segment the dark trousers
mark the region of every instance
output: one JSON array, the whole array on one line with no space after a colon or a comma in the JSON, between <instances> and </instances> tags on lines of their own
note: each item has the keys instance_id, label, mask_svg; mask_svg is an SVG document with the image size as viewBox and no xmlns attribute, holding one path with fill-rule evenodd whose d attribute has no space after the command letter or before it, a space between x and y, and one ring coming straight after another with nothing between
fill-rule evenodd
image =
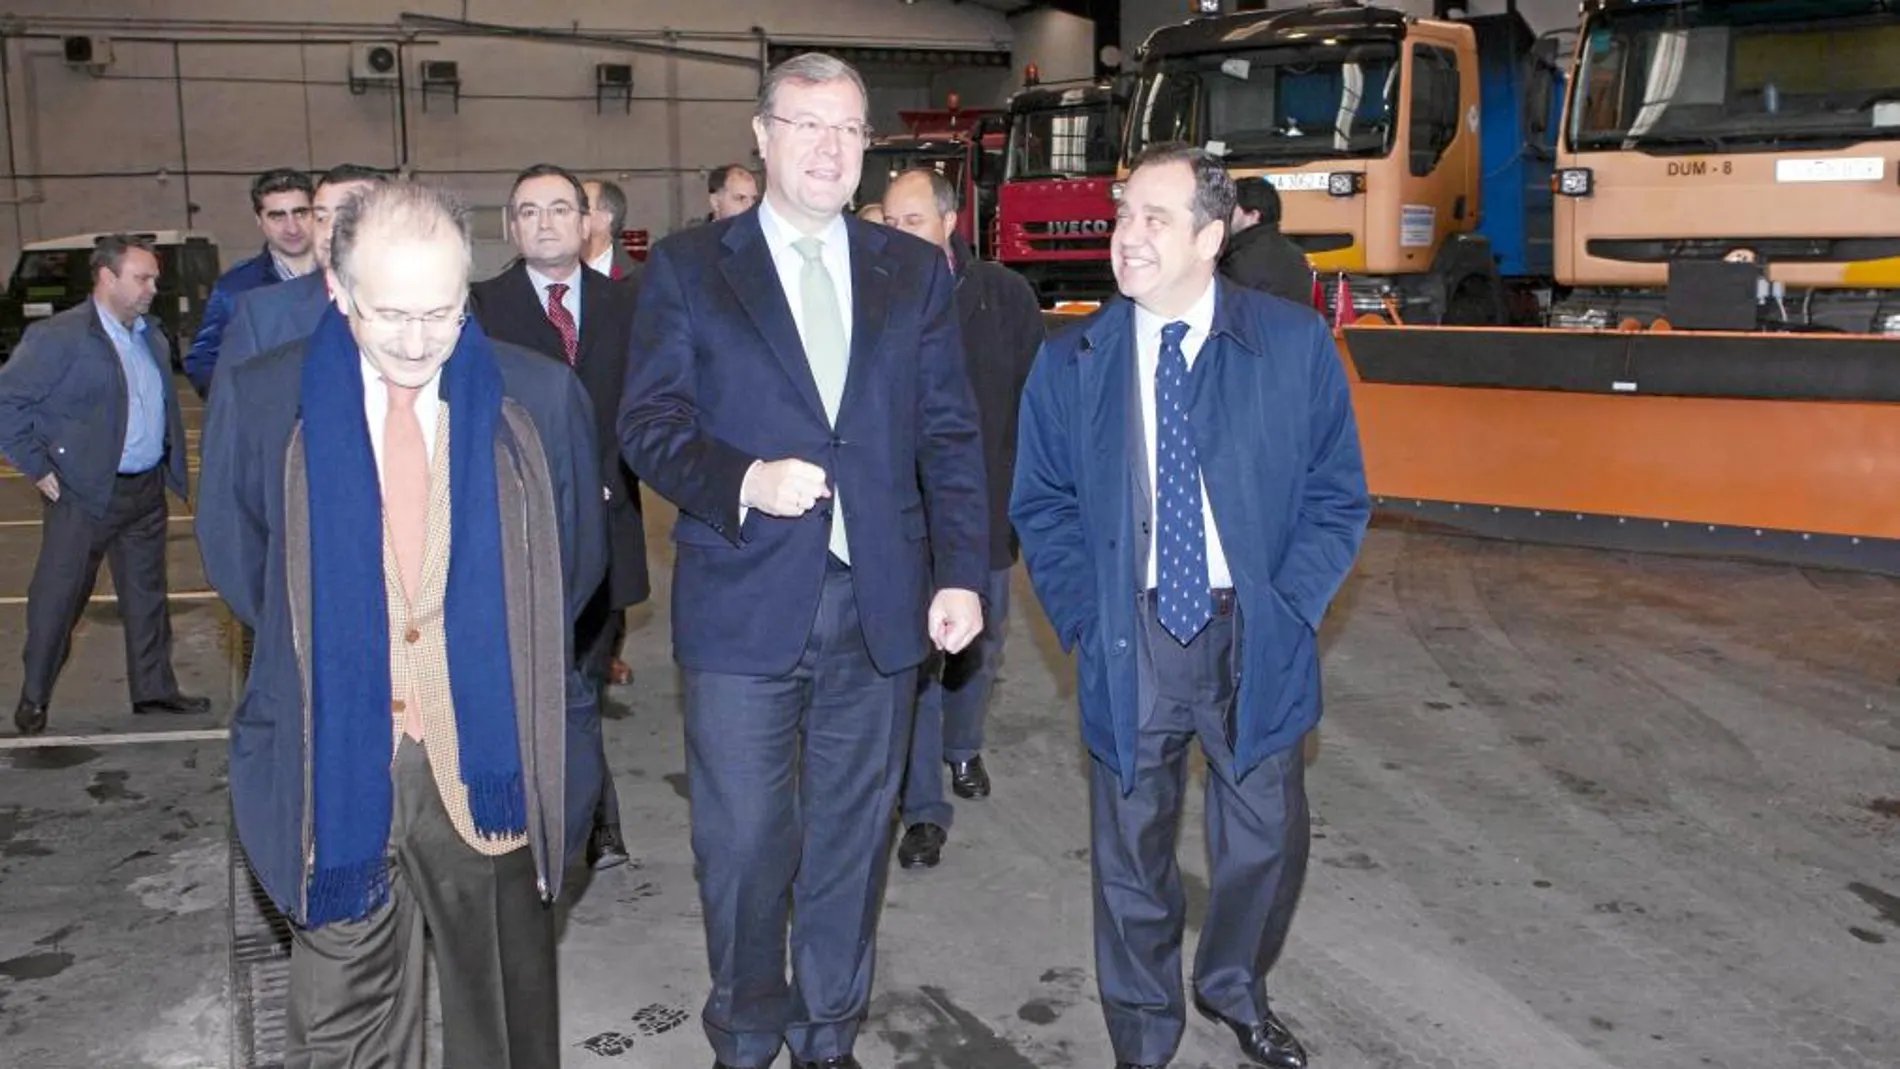
<instances>
[{"instance_id":1,"label":"dark trousers","mask_svg":"<svg viewBox=\"0 0 1900 1069\"><path fill-rule=\"evenodd\" d=\"M490 1069L554 1069L561 1064L553 913L541 903L530 848L491 858L475 852L457 834L443 805L423 746L405 735L397 750L390 843L391 899L367 919L293 931L285 1069L423 1069L425 1045L425 935L432 941L441 1002L444 1065Z\"/></svg>"},{"instance_id":2,"label":"dark trousers","mask_svg":"<svg viewBox=\"0 0 1900 1069\"><path fill-rule=\"evenodd\" d=\"M1284 943L1304 879L1310 841L1301 749L1296 745L1265 760L1236 782L1230 741L1242 623L1234 610L1224 611L1185 648L1160 627L1150 599L1144 599L1140 681L1144 712L1134 788L1125 795L1115 768L1091 761L1091 805L1095 948L1099 991L1117 1061L1166 1065L1177 1049L1185 1023L1181 959L1187 907L1176 852L1189 745L1198 739L1206 759L1205 815L1210 877L1208 903L1193 968L1192 985L1198 996L1228 1018L1258 1023L1267 1007L1265 979Z\"/></svg>"},{"instance_id":3,"label":"dark trousers","mask_svg":"<svg viewBox=\"0 0 1900 1069\"><path fill-rule=\"evenodd\" d=\"M133 704L176 696L178 688L171 661L172 634L167 594L167 510L162 472L158 469L117 479L104 519L94 519L69 496L46 503L39 555L29 588L22 699L38 704L48 704L57 679L70 653L72 634L95 587L102 561L110 563L124 634L129 692Z\"/></svg>"},{"instance_id":4,"label":"dark trousers","mask_svg":"<svg viewBox=\"0 0 1900 1069\"><path fill-rule=\"evenodd\" d=\"M821 1060L850 1053L870 998L875 930L891 839L890 823L905 757L916 671L879 674L865 646L849 571L828 572L816 617L800 661L786 676L760 677L693 671L686 672L686 733L692 841L699 879L712 988L703 1012L704 1026L720 1063L745 1069L770 1065L783 1042L798 1060ZM786 978L788 925L792 978Z\"/></svg>"},{"instance_id":5,"label":"dark trousers","mask_svg":"<svg viewBox=\"0 0 1900 1069\"><path fill-rule=\"evenodd\" d=\"M902 802L902 821L906 826L926 822L949 828L955 811L945 796L943 769L945 761L966 761L977 756L983 747L985 710L1002 659L1009 599L1011 569L992 570L988 581L984 630L973 644L957 655L934 654L922 673Z\"/></svg>"},{"instance_id":6,"label":"dark trousers","mask_svg":"<svg viewBox=\"0 0 1900 1069\"><path fill-rule=\"evenodd\" d=\"M603 581L576 621L574 644L577 664L584 677L596 687L604 710L604 699L611 662L625 633L626 617L624 610L610 607L609 584ZM605 718L599 721L594 743L599 749L601 788L594 815L594 826L620 825L620 813L616 788L604 751Z\"/></svg>"}]
</instances>

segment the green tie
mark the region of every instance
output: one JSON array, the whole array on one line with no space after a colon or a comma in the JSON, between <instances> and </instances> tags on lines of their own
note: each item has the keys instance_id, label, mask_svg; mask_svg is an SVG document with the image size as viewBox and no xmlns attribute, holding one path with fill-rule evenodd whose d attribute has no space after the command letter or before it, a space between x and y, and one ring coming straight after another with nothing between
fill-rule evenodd
<instances>
[{"instance_id":1,"label":"green tie","mask_svg":"<svg viewBox=\"0 0 1900 1069\"><path fill-rule=\"evenodd\" d=\"M800 279L800 295L802 311L802 341L818 393L829 421L835 427L848 373L849 351L839 301L833 280L822 259L823 241L807 235L791 243L805 260ZM832 523L829 540L829 551L846 564L850 562L844 519L838 488L832 487Z\"/></svg>"}]
</instances>

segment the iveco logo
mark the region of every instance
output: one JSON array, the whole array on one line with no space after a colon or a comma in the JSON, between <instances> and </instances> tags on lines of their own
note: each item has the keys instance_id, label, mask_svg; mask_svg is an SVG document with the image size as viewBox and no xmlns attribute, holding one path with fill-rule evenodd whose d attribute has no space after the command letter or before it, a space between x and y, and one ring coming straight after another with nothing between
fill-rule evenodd
<instances>
[{"instance_id":1,"label":"iveco logo","mask_svg":"<svg viewBox=\"0 0 1900 1069\"><path fill-rule=\"evenodd\" d=\"M1061 235L1104 235L1110 232L1112 225L1109 220L1059 220L1048 223L1049 233Z\"/></svg>"}]
</instances>

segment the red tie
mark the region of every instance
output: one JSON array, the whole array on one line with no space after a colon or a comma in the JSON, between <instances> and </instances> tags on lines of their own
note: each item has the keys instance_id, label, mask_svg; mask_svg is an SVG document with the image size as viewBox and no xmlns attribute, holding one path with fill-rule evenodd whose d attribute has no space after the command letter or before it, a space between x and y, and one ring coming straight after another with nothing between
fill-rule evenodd
<instances>
[{"instance_id":1,"label":"red tie","mask_svg":"<svg viewBox=\"0 0 1900 1069\"><path fill-rule=\"evenodd\" d=\"M550 283L547 287L547 316L559 335L566 361L572 366L576 363L578 348L578 327L572 314L563 303L563 299L570 287L565 283Z\"/></svg>"}]
</instances>

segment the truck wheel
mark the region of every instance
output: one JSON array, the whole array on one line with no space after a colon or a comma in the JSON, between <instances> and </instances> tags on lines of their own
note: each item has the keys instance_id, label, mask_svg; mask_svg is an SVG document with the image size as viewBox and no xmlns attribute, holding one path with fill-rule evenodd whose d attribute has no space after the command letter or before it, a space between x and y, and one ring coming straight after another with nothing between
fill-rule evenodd
<instances>
[{"instance_id":1,"label":"truck wheel","mask_svg":"<svg viewBox=\"0 0 1900 1069\"><path fill-rule=\"evenodd\" d=\"M1499 326L1503 319L1499 295L1489 279L1480 275L1471 275L1461 280L1448 298L1442 324L1450 326Z\"/></svg>"}]
</instances>

